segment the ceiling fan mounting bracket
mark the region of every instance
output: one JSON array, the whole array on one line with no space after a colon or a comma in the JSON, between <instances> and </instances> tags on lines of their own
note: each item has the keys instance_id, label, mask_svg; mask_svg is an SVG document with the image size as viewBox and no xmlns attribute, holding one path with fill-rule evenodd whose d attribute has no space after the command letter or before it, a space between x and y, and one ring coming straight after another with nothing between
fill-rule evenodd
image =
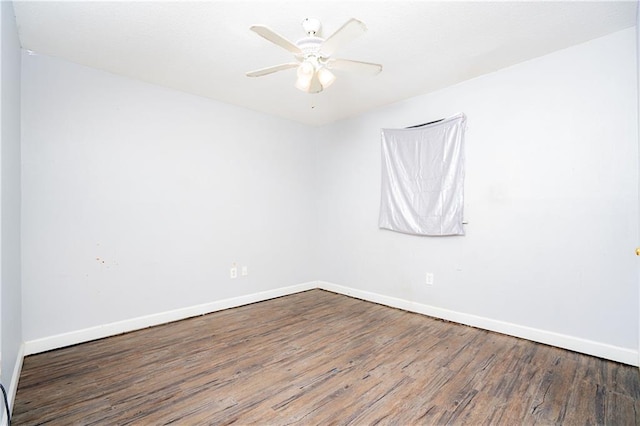
<instances>
[{"instance_id":1,"label":"ceiling fan mounting bracket","mask_svg":"<svg viewBox=\"0 0 640 426\"><path fill-rule=\"evenodd\" d=\"M307 35L311 37L318 36L320 32L321 28L321 23L319 19L315 18L305 18L302 22L303 29Z\"/></svg>"}]
</instances>

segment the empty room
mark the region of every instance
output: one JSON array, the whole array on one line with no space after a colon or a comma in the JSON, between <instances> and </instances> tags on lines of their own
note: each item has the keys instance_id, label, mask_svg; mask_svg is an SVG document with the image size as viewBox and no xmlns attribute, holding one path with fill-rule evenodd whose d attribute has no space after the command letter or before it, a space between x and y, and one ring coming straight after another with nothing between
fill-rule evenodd
<instances>
[{"instance_id":1,"label":"empty room","mask_svg":"<svg viewBox=\"0 0 640 426\"><path fill-rule=\"evenodd\" d=\"M269 1L0 1L1 60L0 73L0 381L3 393L0 425L225 424L505 424L640 424L640 278L638 1Z\"/></svg>"}]
</instances>

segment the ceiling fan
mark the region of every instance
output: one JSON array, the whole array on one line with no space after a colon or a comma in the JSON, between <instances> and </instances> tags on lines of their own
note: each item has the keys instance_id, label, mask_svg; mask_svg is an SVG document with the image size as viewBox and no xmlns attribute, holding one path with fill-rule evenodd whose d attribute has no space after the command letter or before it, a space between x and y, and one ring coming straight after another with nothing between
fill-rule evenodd
<instances>
[{"instance_id":1,"label":"ceiling fan","mask_svg":"<svg viewBox=\"0 0 640 426\"><path fill-rule=\"evenodd\" d=\"M320 36L321 22L316 18L306 18L302 23L306 36L293 43L269 28L261 25L253 25L250 29L267 40L285 49L294 55L295 61L264 68L246 73L247 77L257 77L292 68L297 68L297 78L295 86L302 91L309 93L318 93L332 84L336 78L331 70L352 71L376 75L382 70L382 65L378 64L344 59L332 58L333 53L343 45L364 33L367 29L364 23L356 19L351 19L329 37L325 39Z\"/></svg>"}]
</instances>

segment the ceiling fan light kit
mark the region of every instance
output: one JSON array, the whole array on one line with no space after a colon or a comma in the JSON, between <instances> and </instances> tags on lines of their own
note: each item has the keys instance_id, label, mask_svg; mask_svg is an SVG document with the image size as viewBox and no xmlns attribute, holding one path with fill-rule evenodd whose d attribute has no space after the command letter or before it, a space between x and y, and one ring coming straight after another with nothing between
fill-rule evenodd
<instances>
[{"instance_id":1,"label":"ceiling fan light kit","mask_svg":"<svg viewBox=\"0 0 640 426\"><path fill-rule=\"evenodd\" d=\"M297 62L286 63L249 72L245 75L252 77L257 77L292 68L297 68L295 87L307 93L318 93L329 87L337 79L332 69L377 74L382 70L382 66L378 64L342 59L335 59L331 56L339 47L364 33L367 29L363 22L352 18L327 39L320 37L321 24L319 20L314 18L305 18L302 23L303 28L307 36L294 43L288 40L267 27L258 24L249 28L262 37L292 53Z\"/></svg>"}]
</instances>

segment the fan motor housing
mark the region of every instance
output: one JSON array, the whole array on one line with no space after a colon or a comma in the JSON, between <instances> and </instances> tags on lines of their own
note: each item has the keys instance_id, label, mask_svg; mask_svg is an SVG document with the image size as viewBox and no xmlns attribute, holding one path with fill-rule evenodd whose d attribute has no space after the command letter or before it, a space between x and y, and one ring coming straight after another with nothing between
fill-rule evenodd
<instances>
[{"instance_id":1,"label":"fan motor housing","mask_svg":"<svg viewBox=\"0 0 640 426\"><path fill-rule=\"evenodd\" d=\"M303 52L302 57L305 58L310 55L319 56L321 46L324 41L325 40L319 37L311 36L307 37L301 39L296 42L296 46Z\"/></svg>"}]
</instances>

